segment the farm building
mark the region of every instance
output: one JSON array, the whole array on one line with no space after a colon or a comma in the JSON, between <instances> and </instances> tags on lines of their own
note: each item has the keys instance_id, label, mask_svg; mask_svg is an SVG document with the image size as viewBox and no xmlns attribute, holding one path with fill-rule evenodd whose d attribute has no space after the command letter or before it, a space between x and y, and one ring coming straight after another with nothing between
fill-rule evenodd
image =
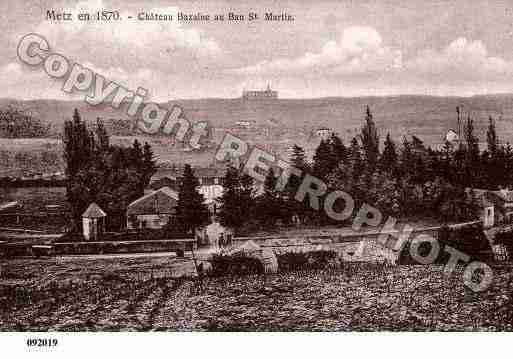
<instances>
[{"instance_id":1,"label":"farm building","mask_svg":"<svg viewBox=\"0 0 513 359\"><path fill-rule=\"evenodd\" d=\"M496 225L511 224L513 223L513 191L507 189L503 189L494 191L483 189L473 189L475 197L480 208L480 219L482 220L485 227L491 227ZM466 193L470 193L468 188Z\"/></svg>"},{"instance_id":2,"label":"farm building","mask_svg":"<svg viewBox=\"0 0 513 359\"><path fill-rule=\"evenodd\" d=\"M208 205L211 212L215 214L215 200L221 196L223 189L222 182L226 169L218 167L201 167L197 168L194 168L194 173L200 184L198 191L204 195L206 204ZM178 193L180 180L182 174L182 170L161 170L154 176L150 186L154 191L164 187L168 187Z\"/></svg>"},{"instance_id":3,"label":"farm building","mask_svg":"<svg viewBox=\"0 0 513 359\"><path fill-rule=\"evenodd\" d=\"M488 191L488 199L494 204L495 208L495 222L498 224L508 224L513 223L513 191L506 189L502 189L495 191Z\"/></svg>"},{"instance_id":4,"label":"farm building","mask_svg":"<svg viewBox=\"0 0 513 359\"><path fill-rule=\"evenodd\" d=\"M178 193L167 186L147 194L136 200L129 205L127 211L127 229L145 228L158 229L164 227L175 213L175 209L178 201Z\"/></svg>"},{"instance_id":5,"label":"farm building","mask_svg":"<svg viewBox=\"0 0 513 359\"><path fill-rule=\"evenodd\" d=\"M459 142L459 137L457 133L452 129L449 129L445 136L445 141L446 141L452 144L455 144Z\"/></svg>"},{"instance_id":6,"label":"farm building","mask_svg":"<svg viewBox=\"0 0 513 359\"><path fill-rule=\"evenodd\" d=\"M487 228L493 227L495 223L495 207L493 202L488 199L488 190L478 189L473 189L474 196L476 200L479 207L479 218L482 222L484 227ZM470 189L467 189L467 194L470 195Z\"/></svg>"},{"instance_id":7,"label":"farm building","mask_svg":"<svg viewBox=\"0 0 513 359\"><path fill-rule=\"evenodd\" d=\"M104 233L105 229L105 221L106 213L95 203L91 203L84 213L82 214L83 228L83 235L86 240L96 240Z\"/></svg>"}]
</instances>

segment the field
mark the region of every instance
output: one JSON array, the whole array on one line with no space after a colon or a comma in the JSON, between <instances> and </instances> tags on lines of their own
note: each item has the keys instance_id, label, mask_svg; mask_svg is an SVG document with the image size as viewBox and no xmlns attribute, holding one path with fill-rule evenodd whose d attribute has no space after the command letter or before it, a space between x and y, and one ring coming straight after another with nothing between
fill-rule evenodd
<instances>
[{"instance_id":1,"label":"field","mask_svg":"<svg viewBox=\"0 0 513 359\"><path fill-rule=\"evenodd\" d=\"M20 204L21 208L14 210L14 212L22 214L19 218L14 215L9 215L10 211L0 214L0 227L28 229L29 230L48 231L52 233L62 232L68 223L67 212L66 192L64 187L26 187L22 188L0 188L0 203L16 201ZM2 233L0 231L0 238Z\"/></svg>"},{"instance_id":2,"label":"field","mask_svg":"<svg viewBox=\"0 0 513 359\"><path fill-rule=\"evenodd\" d=\"M447 129L454 127L456 123L455 106L462 106L465 113L469 112L474 117L478 137L484 142L488 115L498 119L498 129L505 139L510 141L513 137L513 128L510 121L513 116L512 95L490 95L486 96L458 97L407 96L365 97L344 98L340 97L305 99L280 99L270 103L244 102L239 99L210 99L176 100L161 104L168 109L177 104L183 108L187 118L193 121L208 121L211 126L221 128L233 126L236 121L253 121L262 124L272 119L278 123L280 128L296 128L305 126L311 129L324 126L335 129L346 139L354 135L354 131L359 129L364 118L365 107L369 105L373 111L378 128L389 131L395 139L400 141L403 135L414 134L425 140L429 144L438 143ZM30 101L18 101L15 105L29 109L41 122L51 124L54 132L59 133L65 119L70 119L74 108L78 108L84 119L95 122L96 118L129 120L123 105L118 111L107 105L92 106L80 101L32 100ZM0 99L0 107L4 107L13 101L6 99Z\"/></svg>"},{"instance_id":3,"label":"field","mask_svg":"<svg viewBox=\"0 0 513 359\"><path fill-rule=\"evenodd\" d=\"M5 176L20 176L37 172L46 173L64 172L63 145L60 139L48 138L28 138L20 139L0 138L0 153L7 153L10 158L4 163L0 155L0 177ZM160 137L138 136L111 136L111 143L127 147L132 146L135 139L142 143L146 142L150 143L158 162L179 164L184 163L189 163L194 166L207 166L212 162L215 155L215 149L211 149L203 152L184 152L182 147L173 147L168 139ZM52 153L52 158L58 159L50 163L42 163L41 158L42 152L48 152ZM25 158L19 159L20 154L24 154Z\"/></svg>"},{"instance_id":4,"label":"field","mask_svg":"<svg viewBox=\"0 0 513 359\"><path fill-rule=\"evenodd\" d=\"M192 261L160 257L146 258L19 260L4 261L1 266L0 293L0 330L57 330L61 331L84 330L98 331L157 330L185 331L194 330L246 331L289 330L343 331L393 330L513 330L513 307L511 266L496 268L494 281L490 290L477 294L466 290L461 279L461 273L450 278L444 276L440 266L408 266L386 267L363 265L348 265L343 270L295 272L263 276L229 277L205 279L201 290L196 280L181 277L193 271Z\"/></svg>"}]
</instances>

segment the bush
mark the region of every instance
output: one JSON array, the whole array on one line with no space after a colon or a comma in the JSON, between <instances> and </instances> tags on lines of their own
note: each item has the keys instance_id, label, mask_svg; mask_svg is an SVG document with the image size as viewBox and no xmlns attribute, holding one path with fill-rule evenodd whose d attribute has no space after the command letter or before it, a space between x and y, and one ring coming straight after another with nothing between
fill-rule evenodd
<instances>
[{"instance_id":1,"label":"bush","mask_svg":"<svg viewBox=\"0 0 513 359\"><path fill-rule=\"evenodd\" d=\"M337 258L337 253L332 250L315 250L317 251L303 252L291 252L283 254L277 256L279 271L289 271L311 269L323 269L329 266L330 263Z\"/></svg>"},{"instance_id":2,"label":"bush","mask_svg":"<svg viewBox=\"0 0 513 359\"><path fill-rule=\"evenodd\" d=\"M439 254L433 263L440 264L446 264L451 255L444 249L447 245L465 254L470 256L470 261L475 260L486 261L490 259L491 249L489 242L485 235L481 224L473 224L450 229L446 224L439 229L437 238L440 248ZM410 250L411 238L403 248L400 254L398 264L420 264L411 257ZM430 244L424 242L419 249L420 256L427 256L431 249Z\"/></svg>"},{"instance_id":3,"label":"bush","mask_svg":"<svg viewBox=\"0 0 513 359\"><path fill-rule=\"evenodd\" d=\"M264 273L264 264L257 258L251 257L243 253L232 255L214 255L211 261L212 268L211 272L211 276L237 275L256 274Z\"/></svg>"}]
</instances>

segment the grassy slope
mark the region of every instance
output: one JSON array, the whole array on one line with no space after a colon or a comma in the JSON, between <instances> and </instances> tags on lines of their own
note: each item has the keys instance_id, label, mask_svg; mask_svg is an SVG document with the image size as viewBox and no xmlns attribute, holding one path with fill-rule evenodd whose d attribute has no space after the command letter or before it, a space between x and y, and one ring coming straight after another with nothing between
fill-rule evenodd
<instances>
[{"instance_id":1,"label":"grassy slope","mask_svg":"<svg viewBox=\"0 0 513 359\"><path fill-rule=\"evenodd\" d=\"M379 128L390 130L397 139L406 134L416 134L430 143L439 142L444 130L456 126L455 115L455 106L462 106L464 113L470 112L475 119L477 130L484 130L489 115L503 118L498 123L499 130L509 140L513 139L513 126L510 121L513 117L513 95L497 95L495 96L477 96L468 98L448 97L413 96L309 99L301 100L283 99L268 103L245 103L238 99L179 100L163 104L169 108L176 103L184 107L186 116L193 121L207 120L213 127L228 127L240 120L254 121L263 124L273 117L281 127L290 128L327 126L333 128L345 136L349 136L361 126L366 105L370 105ZM42 120L53 124L56 129L60 128L64 120L71 117L73 108L77 107L86 119L94 120L98 117L128 119L123 110L115 110L108 106L91 106L79 101L34 100L20 102ZM10 100L0 99L0 108ZM480 136L484 141L484 132Z\"/></svg>"}]
</instances>

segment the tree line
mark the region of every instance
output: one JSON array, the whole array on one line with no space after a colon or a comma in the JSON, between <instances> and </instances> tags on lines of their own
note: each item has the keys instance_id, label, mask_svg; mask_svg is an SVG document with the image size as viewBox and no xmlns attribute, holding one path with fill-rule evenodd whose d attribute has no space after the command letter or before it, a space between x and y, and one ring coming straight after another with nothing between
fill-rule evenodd
<instances>
[{"instance_id":1,"label":"tree line","mask_svg":"<svg viewBox=\"0 0 513 359\"><path fill-rule=\"evenodd\" d=\"M338 135L333 133L329 138L320 142L311 161L307 159L304 149L297 145L293 147L290 163L304 173L301 177L291 176L283 191L276 190L278 178L273 170L268 171L261 193L257 194L254 188L252 179L236 168L229 168L224 179L224 192L219 201L219 217L221 224L241 230L252 227L272 227L279 223L284 224L298 223L308 225L340 224L327 216L325 212L311 209L307 198L301 203L294 199L298 189L307 172L324 182L330 191L341 190L351 195L355 202L355 212L364 202L379 209L386 215L398 217L418 217L435 218L443 222L473 220L478 218L479 208L474 189L479 188L493 190L513 186L513 148L508 144L501 144L497 134L494 120L490 117L486 136L488 145L481 151L475 133L473 119L469 116L465 122L462 138L452 143L448 141L439 149L427 146L416 136L404 137L400 145L396 144L388 132L381 147L380 137L374 121L372 112L367 108L363 125L359 134L346 145ZM334 210L343 209L345 203L334 203Z\"/></svg>"},{"instance_id":2,"label":"tree line","mask_svg":"<svg viewBox=\"0 0 513 359\"><path fill-rule=\"evenodd\" d=\"M387 133L381 147L380 136L371 112L368 107L363 125L359 134L346 145L335 132L317 147L311 161L307 158L304 148L294 145L289 163L303 172L301 176L291 175L283 190L279 190L277 171L270 169L267 173L261 190L257 191L253 178L243 172L242 168L228 167L223 180L223 195L216 201L217 217L222 225L233 228L240 233L258 228L272 228L278 224L287 225L293 224L312 225L348 224L334 221L324 211L311 209L308 196L301 202L296 201L296 193L305 176L311 174L325 183L329 192L339 190L350 194L354 201L354 215L361 204L366 203L380 209L383 214L402 218L410 216L436 218L443 222L472 220L478 217L478 203L473 188L497 189L513 185L513 151L510 145L500 143L493 118L489 119L486 148L481 151L474 130L473 121L469 116L466 120L463 138L455 143L446 142L439 150L426 146L417 136L405 137L398 146ZM122 229L128 204L142 195L157 167L149 144L142 146L137 140L128 148L111 145L102 121L98 120L94 130L89 130L76 109L72 120L66 121L64 131L64 147L67 182L67 198L71 206L74 229L80 228L82 214L91 202L97 202L108 214L110 229ZM210 214L198 189L199 183L190 165L185 165L179 188L179 197L175 215L167 229L176 232L189 233L210 222ZM345 202L333 204L335 212L344 208ZM322 210L325 198L320 197Z\"/></svg>"},{"instance_id":3,"label":"tree line","mask_svg":"<svg viewBox=\"0 0 513 359\"><path fill-rule=\"evenodd\" d=\"M144 189L149 185L151 178L156 171L156 163L151 147L148 143L142 145L135 139L131 147L124 147L111 144L103 122L99 118L93 129L89 128L81 118L79 112L75 109L71 120L65 122L63 135L66 183L66 197L71 209L72 231L81 231L82 214L92 202L96 202L107 214L107 229L114 231L123 229L125 224L126 209L130 203L144 194Z\"/></svg>"},{"instance_id":4,"label":"tree line","mask_svg":"<svg viewBox=\"0 0 513 359\"><path fill-rule=\"evenodd\" d=\"M10 105L5 108L0 110L0 137L5 138L23 138L46 137L49 133L50 125L43 124L40 120L33 117L29 112L11 105Z\"/></svg>"}]
</instances>

